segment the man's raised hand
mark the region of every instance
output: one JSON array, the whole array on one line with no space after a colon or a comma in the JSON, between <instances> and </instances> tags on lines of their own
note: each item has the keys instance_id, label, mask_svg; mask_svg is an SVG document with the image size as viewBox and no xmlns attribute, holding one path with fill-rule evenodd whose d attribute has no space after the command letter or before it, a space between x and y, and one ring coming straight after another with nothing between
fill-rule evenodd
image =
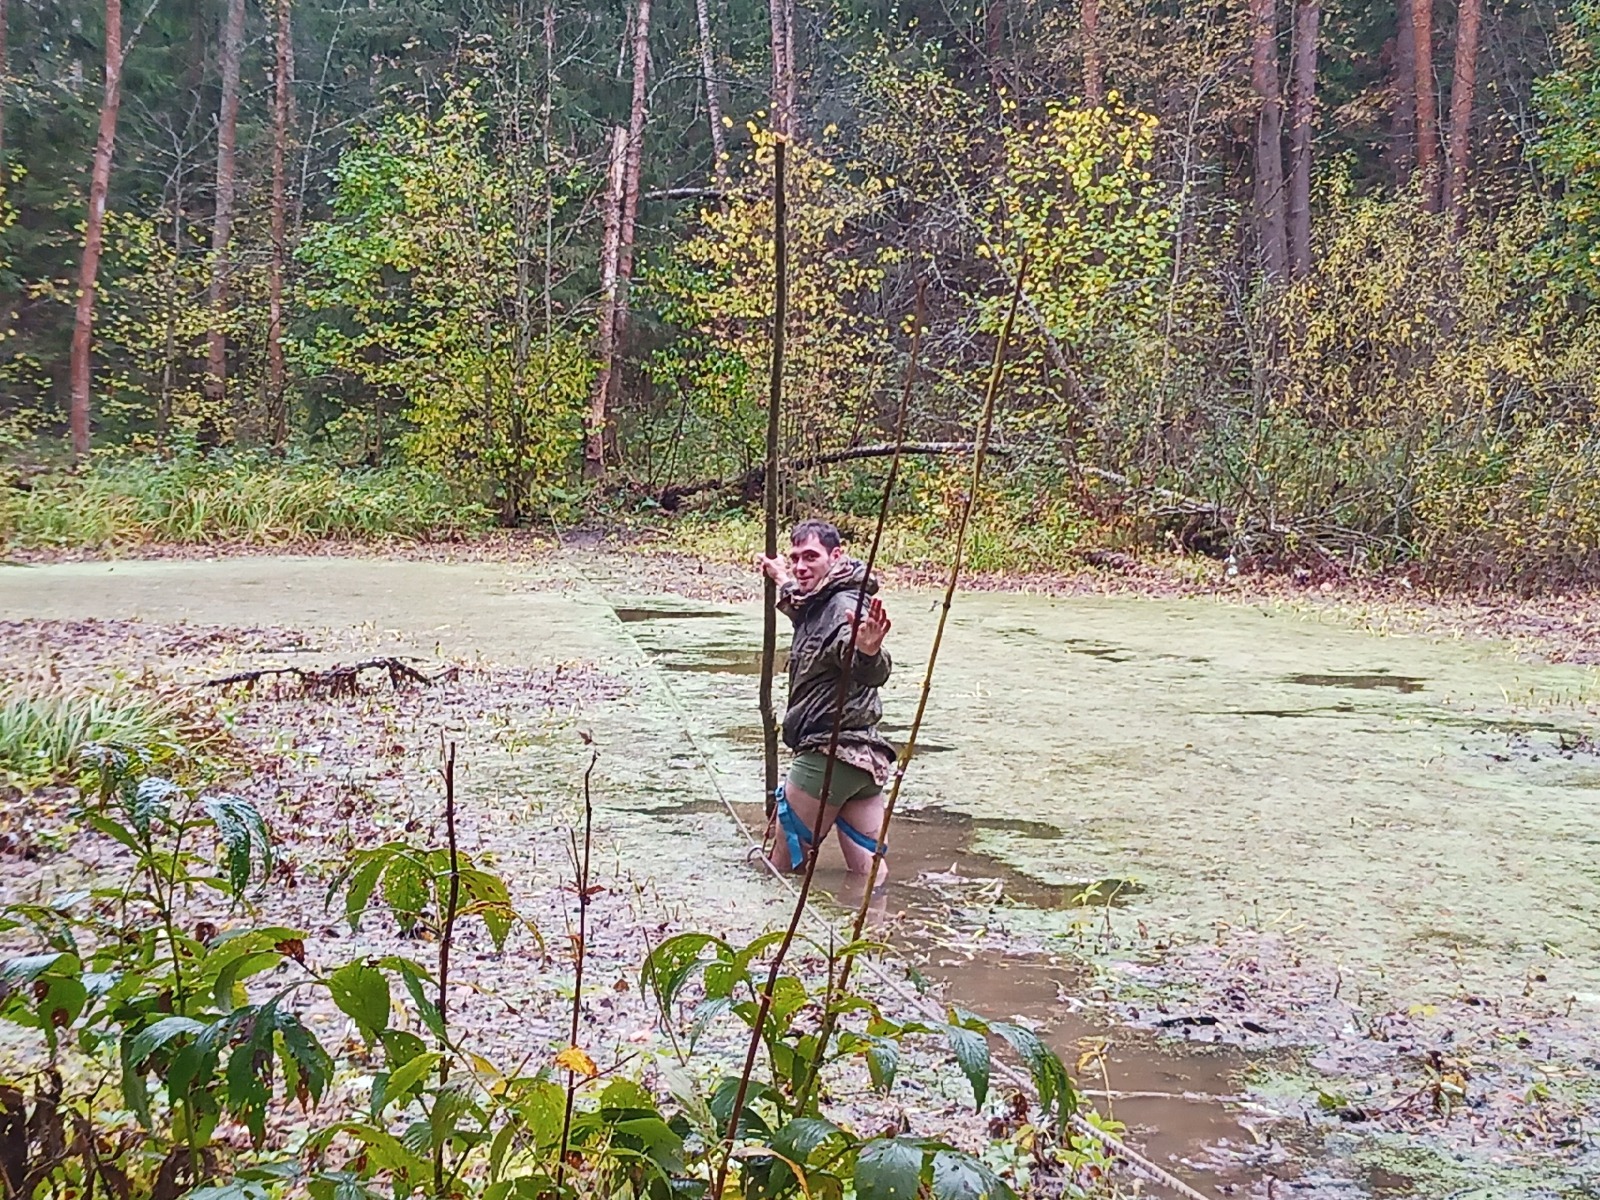
<instances>
[{"instance_id":1,"label":"man's raised hand","mask_svg":"<svg viewBox=\"0 0 1600 1200\"><path fill-rule=\"evenodd\" d=\"M885 638L892 625L881 600L873 598L861 615L856 636L856 652L861 655L876 655L881 649ZM855 624L856 614L852 610L847 619Z\"/></svg>"},{"instance_id":2,"label":"man's raised hand","mask_svg":"<svg viewBox=\"0 0 1600 1200\"><path fill-rule=\"evenodd\" d=\"M756 563L763 573L774 581L780 588L790 580L790 573L787 561L783 556L770 557L759 553L756 557Z\"/></svg>"}]
</instances>

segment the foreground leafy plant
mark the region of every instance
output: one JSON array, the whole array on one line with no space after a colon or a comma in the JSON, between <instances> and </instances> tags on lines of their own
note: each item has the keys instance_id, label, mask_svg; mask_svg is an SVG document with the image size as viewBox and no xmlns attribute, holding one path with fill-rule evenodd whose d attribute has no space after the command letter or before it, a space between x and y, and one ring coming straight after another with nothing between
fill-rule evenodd
<instances>
[{"instance_id":1,"label":"foreground leafy plant","mask_svg":"<svg viewBox=\"0 0 1600 1200\"><path fill-rule=\"evenodd\" d=\"M21 1198L100 1191L163 1200L264 1200L288 1187L322 1200L476 1197L485 1200L704 1197L725 1162L740 1196L969 1200L1010 1198L1014 1189L986 1162L937 1140L907 1136L864 1137L827 1117L796 1085L812 1060L823 1003L852 1020L826 1064L863 1057L876 1087L892 1089L906 1038L938 1035L951 1046L981 1108L989 1088L991 1034L1015 1047L1032 1072L1046 1118L1009 1146L1035 1161L1078 1098L1058 1059L1028 1030L952 1009L948 1023L894 1022L867 997L813 989L797 974L780 975L760 1035L771 1070L746 1090L734 1146L725 1142L740 1081L706 1067L704 1050L659 1071L663 1094L596 1062L571 1039L537 1067L493 1063L450 1022L450 955L462 921L477 919L498 951L518 928L539 935L513 908L506 884L456 847L453 755L445 761L447 844L426 848L399 841L357 852L329 891L353 929L385 911L403 931L437 945L433 965L398 953L363 957L320 971L308 959L301 930L237 919L275 864L265 822L246 800L161 777L148 753L100 748L90 755L79 820L132 856L125 882L6 910L0 931L31 935L38 950L0 963L0 1019L33 1033L38 1054L21 1077L0 1082L0 1122L25 1131L21 1155L6 1158L8 1194ZM684 933L655 948L641 975L669 1018L689 982L697 981L696 1037L718 1018L755 1022L774 934L738 948L706 933ZM360 1043L329 1048L302 1015L323 994L354 1024ZM287 1107L328 1108L284 1154ZM239 922L221 930L219 903ZM361 1094L335 1084L362 1079ZM580 896L586 878L575 850Z\"/></svg>"}]
</instances>

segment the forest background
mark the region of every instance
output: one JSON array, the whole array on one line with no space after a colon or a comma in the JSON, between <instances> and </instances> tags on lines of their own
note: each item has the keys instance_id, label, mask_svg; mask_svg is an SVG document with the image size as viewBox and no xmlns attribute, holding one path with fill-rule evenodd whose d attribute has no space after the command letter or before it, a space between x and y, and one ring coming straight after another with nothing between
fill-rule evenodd
<instances>
[{"instance_id":1,"label":"forest background","mask_svg":"<svg viewBox=\"0 0 1600 1200\"><path fill-rule=\"evenodd\" d=\"M448 534L606 512L730 512L762 460L773 301L772 145L788 142L790 289L783 439L791 505L821 505L848 522L877 504L874 460L818 463L889 439L918 287L927 327L909 437L947 447L969 433L1009 291L1026 250L1026 292L997 436L1005 453L980 517L976 565L1057 565L1088 548L1176 549L1323 575L1398 570L1442 584L1554 587L1600 580L1600 4L1521 0L1115 0L880 3L394 0L0 0L0 434L6 461L0 532L14 547L273 534ZM932 547L954 522L965 471L957 455L926 453L909 470L895 519Z\"/></svg>"}]
</instances>

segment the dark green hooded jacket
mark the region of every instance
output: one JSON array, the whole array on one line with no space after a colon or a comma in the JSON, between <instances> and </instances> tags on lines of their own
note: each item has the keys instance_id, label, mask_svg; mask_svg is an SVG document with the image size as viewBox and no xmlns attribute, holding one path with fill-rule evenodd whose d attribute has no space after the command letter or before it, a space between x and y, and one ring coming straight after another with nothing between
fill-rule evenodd
<instances>
[{"instance_id":1,"label":"dark green hooded jacket","mask_svg":"<svg viewBox=\"0 0 1600 1200\"><path fill-rule=\"evenodd\" d=\"M863 589L869 598L879 589L876 579L868 579L864 563L842 557L816 592L800 596L791 584L783 589L778 606L794 623L793 641L788 661L789 693L782 729L785 744L794 751L827 750L832 733L840 674L851 639L851 618ZM875 655L855 655L851 680L846 688L840 737L840 758L864 766L863 757L872 760L881 784L896 751L877 731L883 708L877 691L888 679L892 663L886 649Z\"/></svg>"}]
</instances>

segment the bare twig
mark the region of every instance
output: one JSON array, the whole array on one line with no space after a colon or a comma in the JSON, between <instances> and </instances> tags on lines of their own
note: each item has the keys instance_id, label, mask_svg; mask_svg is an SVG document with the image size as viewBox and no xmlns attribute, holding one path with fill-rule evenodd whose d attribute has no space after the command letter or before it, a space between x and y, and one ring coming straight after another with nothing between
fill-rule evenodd
<instances>
[{"instance_id":1,"label":"bare twig","mask_svg":"<svg viewBox=\"0 0 1600 1200\"><path fill-rule=\"evenodd\" d=\"M592 773L598 758L598 750L591 746L591 756L583 776L583 840L580 852L574 835L573 850L578 899L578 928L573 940L575 959L575 975L569 1035L569 1050L576 1050L581 1012L584 969L586 954L587 910L591 898L590 873L593 815L591 788ZM579 1075L573 1065L568 1065L565 1106L557 1169L556 1190L560 1192L563 1184Z\"/></svg>"}]
</instances>

